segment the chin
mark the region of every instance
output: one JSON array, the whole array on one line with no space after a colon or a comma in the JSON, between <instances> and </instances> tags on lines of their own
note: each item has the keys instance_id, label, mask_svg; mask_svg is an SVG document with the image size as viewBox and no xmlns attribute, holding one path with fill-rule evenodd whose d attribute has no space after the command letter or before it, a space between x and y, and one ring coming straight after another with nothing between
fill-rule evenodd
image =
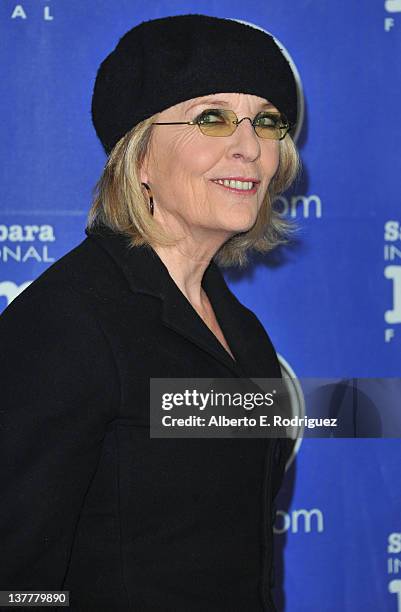
<instances>
[{"instance_id":1,"label":"chin","mask_svg":"<svg viewBox=\"0 0 401 612\"><path fill-rule=\"evenodd\" d=\"M236 218L229 218L229 229L233 232L237 233L241 233L249 231L254 225L257 219L257 214L250 214L246 215L240 215Z\"/></svg>"}]
</instances>

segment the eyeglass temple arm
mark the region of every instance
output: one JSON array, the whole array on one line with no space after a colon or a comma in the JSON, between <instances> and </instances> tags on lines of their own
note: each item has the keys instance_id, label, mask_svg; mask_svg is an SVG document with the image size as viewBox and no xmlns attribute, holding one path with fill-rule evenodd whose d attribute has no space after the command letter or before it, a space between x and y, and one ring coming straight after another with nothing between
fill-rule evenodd
<instances>
[{"instance_id":1,"label":"eyeglass temple arm","mask_svg":"<svg viewBox=\"0 0 401 612\"><path fill-rule=\"evenodd\" d=\"M167 125L180 124L193 125L197 123L193 121L188 121L190 122L153 122L152 125Z\"/></svg>"},{"instance_id":2,"label":"eyeglass temple arm","mask_svg":"<svg viewBox=\"0 0 401 612\"><path fill-rule=\"evenodd\" d=\"M187 122L153 122L152 125L173 125L180 124L191 125L195 125L198 123L195 121L189 121ZM286 128L287 126L289 130L293 128L297 124L288 122L285 126ZM232 122L238 124L239 122L237 121Z\"/></svg>"}]
</instances>

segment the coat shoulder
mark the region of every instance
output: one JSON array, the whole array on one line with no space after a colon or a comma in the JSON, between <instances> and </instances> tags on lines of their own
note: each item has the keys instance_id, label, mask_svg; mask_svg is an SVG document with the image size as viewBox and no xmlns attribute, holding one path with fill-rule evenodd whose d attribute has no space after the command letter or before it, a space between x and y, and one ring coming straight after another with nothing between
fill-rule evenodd
<instances>
[{"instance_id":1,"label":"coat shoulder","mask_svg":"<svg viewBox=\"0 0 401 612\"><path fill-rule=\"evenodd\" d=\"M55 306L54 300L60 300L66 309L69 305L79 309L86 309L91 297L100 299L113 296L120 296L127 291L125 278L121 271L111 258L90 239L86 238L51 265L27 286L2 312L1 317L15 316L20 312L28 313L30 309L36 309L38 302L49 305L49 315L61 313Z\"/></svg>"},{"instance_id":2,"label":"coat shoulder","mask_svg":"<svg viewBox=\"0 0 401 612\"><path fill-rule=\"evenodd\" d=\"M65 376L74 369L79 373L78 380L84 380L84 372L93 381L93 364L97 364L99 371L107 371L111 379L116 379L115 362L110 344L105 334L100 321L88 297L96 275L107 278L106 268L108 264L106 256L99 254L106 260L95 266L93 248L84 241L60 258L16 296L0 315L0 342L2 346L4 359L21 361L26 355L32 369L36 359L41 362L43 371L46 367L65 371ZM116 273L113 275L114 284L118 282Z\"/></svg>"}]
</instances>

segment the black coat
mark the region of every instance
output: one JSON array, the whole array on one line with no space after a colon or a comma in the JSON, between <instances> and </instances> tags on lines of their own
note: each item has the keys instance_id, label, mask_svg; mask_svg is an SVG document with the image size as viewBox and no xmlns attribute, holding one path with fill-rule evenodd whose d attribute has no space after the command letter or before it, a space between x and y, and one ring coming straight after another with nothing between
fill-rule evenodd
<instances>
[{"instance_id":1,"label":"black coat","mask_svg":"<svg viewBox=\"0 0 401 612\"><path fill-rule=\"evenodd\" d=\"M1 546L0 589L70 590L71 611L253 612L274 609L270 591L272 580L272 535L273 499L281 483L286 458L279 442L271 439L151 439L146 425L149 409L149 377L281 377L280 368L273 346L257 317L237 300L227 286L218 267L212 262L206 271L202 283L235 358L235 362L185 298L152 248L126 248L126 238L102 227L51 266L10 304L0 318L1 374L1 509L0 516Z\"/></svg>"}]
</instances>

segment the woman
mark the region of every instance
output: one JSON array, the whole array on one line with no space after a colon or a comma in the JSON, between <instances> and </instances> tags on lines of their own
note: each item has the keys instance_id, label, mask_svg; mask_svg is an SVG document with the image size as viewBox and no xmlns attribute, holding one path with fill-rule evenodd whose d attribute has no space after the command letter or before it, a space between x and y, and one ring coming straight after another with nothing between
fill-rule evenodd
<instances>
[{"instance_id":1,"label":"woman","mask_svg":"<svg viewBox=\"0 0 401 612\"><path fill-rule=\"evenodd\" d=\"M97 75L92 106L93 121L108 158L89 217L85 240L54 264L11 303L0 319L2 354L2 489L1 521L3 558L0 575L1 590L70 590L70 610L201 611L238 611L275 610L270 590L273 583L272 535L273 501L282 480L286 457L285 446L272 439L158 439L149 437L149 383L151 378L278 378L281 374L275 350L257 317L231 294L217 265L243 265L250 248L264 252L278 243L284 224L271 209L271 197L288 187L298 171L299 160L288 130L296 120L296 88L291 69L273 38L260 30L229 20L199 15L184 15L145 22L129 31L102 64Z\"/></svg>"}]
</instances>

